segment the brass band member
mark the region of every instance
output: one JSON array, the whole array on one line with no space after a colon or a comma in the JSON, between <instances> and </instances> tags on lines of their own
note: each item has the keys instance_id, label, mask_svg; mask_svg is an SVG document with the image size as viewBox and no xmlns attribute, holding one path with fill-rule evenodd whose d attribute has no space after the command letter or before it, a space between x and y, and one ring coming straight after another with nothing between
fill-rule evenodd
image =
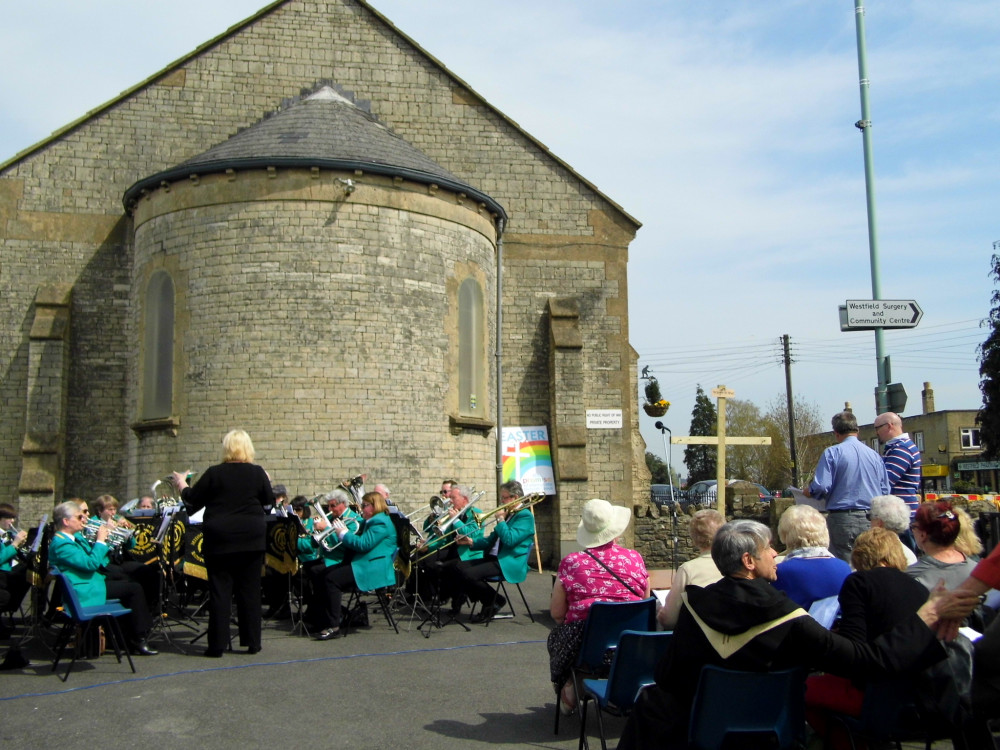
<instances>
[{"instance_id":1,"label":"brass band member","mask_svg":"<svg viewBox=\"0 0 1000 750\"><path fill-rule=\"evenodd\" d=\"M27 531L17 529L13 526L18 516L16 509L10 504L3 502L0 506L0 608L7 610L16 610L30 587L26 573L26 567L20 559L27 549ZM0 623L0 636L6 628Z\"/></svg>"},{"instance_id":2,"label":"brass band member","mask_svg":"<svg viewBox=\"0 0 1000 750\"><path fill-rule=\"evenodd\" d=\"M310 584L305 619L307 624L318 630L322 630L329 627L328 622L330 618L323 615L326 605L325 591L327 570L337 566L345 561L349 548L342 544L337 544L336 536L327 537L325 549L310 535L298 540L297 548L300 555L312 555L315 562L306 563L305 574ZM318 533L326 530L332 521L339 520L359 529L363 518L350 508L351 496L345 489L337 488L325 495L320 501L321 507L326 505L328 517L312 516L310 520L312 524L312 530Z\"/></svg>"},{"instance_id":3,"label":"brass band member","mask_svg":"<svg viewBox=\"0 0 1000 750\"><path fill-rule=\"evenodd\" d=\"M376 492L368 492L362 498L362 512L363 522L357 534L350 533L346 525L339 519L333 522L342 545L351 552L342 564L326 568L323 580L325 588L317 592L318 597L322 596L324 607L320 611L320 624L323 629L317 637L318 641L340 638L342 592L355 586L361 590L368 591L388 585L395 577L392 556L397 547L395 530L388 513L388 507L383 496Z\"/></svg>"},{"instance_id":4,"label":"brass band member","mask_svg":"<svg viewBox=\"0 0 1000 750\"><path fill-rule=\"evenodd\" d=\"M223 437L223 462L208 468L190 488L184 475L174 471L172 478L188 511L195 512L204 508L203 547L208 577L209 601L208 645L204 656L221 657L230 639L231 600L235 594L241 644L253 655L261 650L261 577L266 546L266 520L264 508L274 504L270 480L263 468L253 463L255 452L250 436L244 430L232 430Z\"/></svg>"},{"instance_id":5,"label":"brass band member","mask_svg":"<svg viewBox=\"0 0 1000 750\"><path fill-rule=\"evenodd\" d=\"M109 598L117 598L132 612L123 618L125 636L133 653L149 656L159 653L148 646L146 639L153 625L142 589L137 583L123 580L108 580L101 571L108 561L109 549L106 542L110 527L103 525L97 530L97 540L93 545L83 537L82 530L86 526L87 516L76 502L69 501L57 505L54 511L54 524L56 532L49 546L49 560L75 588L83 607L102 604Z\"/></svg>"},{"instance_id":6,"label":"brass band member","mask_svg":"<svg viewBox=\"0 0 1000 750\"><path fill-rule=\"evenodd\" d=\"M129 580L139 584L143 589L148 608L152 611L156 609L159 596L160 573L157 566L143 564L135 560L129 559L129 551L134 545L134 535L117 551L112 551L109 556L109 561L102 571L109 580ZM132 528L132 524L117 513L120 507L118 500L110 495L106 494L100 496L93 501L93 516L98 518L110 527Z\"/></svg>"},{"instance_id":7,"label":"brass band member","mask_svg":"<svg viewBox=\"0 0 1000 750\"><path fill-rule=\"evenodd\" d=\"M447 513L440 517L429 517L425 523L426 541L419 544L415 553L418 557L437 551L437 555L423 562L424 581L430 590L437 589L437 595L440 601L451 600L451 616L458 617L466 598L460 587L455 569L460 563L482 559L483 552L458 543L460 536L476 540L483 537L478 511L470 506L470 490L465 486L453 481L442 482L442 491L447 487L447 494L442 496L448 499L452 504ZM448 527L442 532L440 527L446 523Z\"/></svg>"},{"instance_id":8,"label":"brass band member","mask_svg":"<svg viewBox=\"0 0 1000 750\"><path fill-rule=\"evenodd\" d=\"M520 583L527 578L528 559L535 531L534 515L529 510L516 505L506 512L502 511L497 512L498 521L489 537L476 540L466 537L458 537L457 544L469 546L475 550L483 550L487 552L482 560L460 563L457 568L461 590L469 597L483 605L472 622L487 622L507 603L502 597L497 595L484 579L500 576L509 583ZM504 505L524 495L520 482L512 481L500 485L500 504Z\"/></svg>"}]
</instances>

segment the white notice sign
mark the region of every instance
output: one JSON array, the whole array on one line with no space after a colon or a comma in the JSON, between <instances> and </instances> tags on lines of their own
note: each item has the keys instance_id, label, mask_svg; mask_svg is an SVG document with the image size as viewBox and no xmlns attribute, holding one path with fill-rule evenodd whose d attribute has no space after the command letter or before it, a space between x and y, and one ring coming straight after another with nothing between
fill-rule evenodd
<instances>
[{"instance_id":1,"label":"white notice sign","mask_svg":"<svg viewBox=\"0 0 1000 750\"><path fill-rule=\"evenodd\" d=\"M622 409L588 409L586 412L586 427L589 429L621 429L623 425Z\"/></svg>"}]
</instances>

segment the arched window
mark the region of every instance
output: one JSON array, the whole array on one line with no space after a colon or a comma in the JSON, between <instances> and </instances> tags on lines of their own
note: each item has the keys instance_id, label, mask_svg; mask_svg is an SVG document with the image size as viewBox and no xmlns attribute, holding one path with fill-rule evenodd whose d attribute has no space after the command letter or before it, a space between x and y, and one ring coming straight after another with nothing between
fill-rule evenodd
<instances>
[{"instance_id":1,"label":"arched window","mask_svg":"<svg viewBox=\"0 0 1000 750\"><path fill-rule=\"evenodd\" d=\"M459 409L459 415L485 418L487 403L485 368L485 320L482 288L475 278L466 278L459 287Z\"/></svg>"},{"instance_id":2,"label":"arched window","mask_svg":"<svg viewBox=\"0 0 1000 750\"><path fill-rule=\"evenodd\" d=\"M174 304L174 285L171 276L164 270L153 272L147 286L145 299L142 420L163 419L171 416L173 395Z\"/></svg>"}]
</instances>

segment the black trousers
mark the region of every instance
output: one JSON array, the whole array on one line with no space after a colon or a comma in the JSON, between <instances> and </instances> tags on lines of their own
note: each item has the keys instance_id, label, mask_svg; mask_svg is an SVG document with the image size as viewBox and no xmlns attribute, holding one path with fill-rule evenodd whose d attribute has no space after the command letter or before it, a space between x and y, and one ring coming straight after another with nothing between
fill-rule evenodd
<instances>
[{"instance_id":1,"label":"black trousers","mask_svg":"<svg viewBox=\"0 0 1000 750\"><path fill-rule=\"evenodd\" d=\"M458 590L469 598L483 605L492 605L495 597L494 589L483 579L495 577L502 577L502 572L496 557L487 557L478 560L462 561L454 568Z\"/></svg>"},{"instance_id":2,"label":"black trousers","mask_svg":"<svg viewBox=\"0 0 1000 750\"><path fill-rule=\"evenodd\" d=\"M159 566L155 564L146 565L134 560L125 560L118 563L110 563L103 569L107 580L124 581L131 581L142 586L148 610L152 611L157 607L159 598L160 574Z\"/></svg>"},{"instance_id":3,"label":"black trousers","mask_svg":"<svg viewBox=\"0 0 1000 750\"><path fill-rule=\"evenodd\" d=\"M208 650L222 652L230 641L230 623L232 600L235 595L240 644L252 650L259 650L261 646L261 577L264 560L264 551L256 552L237 552L218 555L204 555L208 577L209 605Z\"/></svg>"},{"instance_id":4,"label":"black trousers","mask_svg":"<svg viewBox=\"0 0 1000 750\"><path fill-rule=\"evenodd\" d=\"M339 628L341 621L342 597L345 590L352 590L356 587L356 583L353 570L348 562L324 568L314 580L317 584L314 588L317 604L321 605L315 617L315 623L321 629Z\"/></svg>"},{"instance_id":5,"label":"black trousers","mask_svg":"<svg viewBox=\"0 0 1000 750\"><path fill-rule=\"evenodd\" d=\"M152 628L153 622L146 601L142 587L136 583L124 580L113 580L105 579L106 594L108 599L119 599L123 606L131 610L131 614L122 618L123 631L127 641L132 642L144 638Z\"/></svg>"},{"instance_id":6,"label":"black trousers","mask_svg":"<svg viewBox=\"0 0 1000 750\"><path fill-rule=\"evenodd\" d=\"M0 571L0 611L16 611L30 587L26 573L26 568L25 564L19 564L10 571Z\"/></svg>"}]
</instances>

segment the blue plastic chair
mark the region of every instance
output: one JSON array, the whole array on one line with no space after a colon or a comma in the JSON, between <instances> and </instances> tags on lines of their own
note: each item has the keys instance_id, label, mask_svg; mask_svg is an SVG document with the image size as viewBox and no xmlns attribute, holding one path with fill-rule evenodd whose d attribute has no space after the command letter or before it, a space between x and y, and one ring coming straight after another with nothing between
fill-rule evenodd
<instances>
[{"instance_id":1,"label":"blue plastic chair","mask_svg":"<svg viewBox=\"0 0 1000 750\"><path fill-rule=\"evenodd\" d=\"M743 672L707 665L702 670L692 707L689 726L689 747L695 750L721 750L729 736L741 735L740 744L731 746L752 747L764 743L775 750L791 750L804 742L805 716L805 670L797 669L774 672Z\"/></svg>"},{"instance_id":2,"label":"blue plastic chair","mask_svg":"<svg viewBox=\"0 0 1000 750\"><path fill-rule=\"evenodd\" d=\"M628 716L642 688L655 683L654 674L657 665L664 654L673 636L673 632L646 632L626 630L621 635L608 678L604 679L584 678L581 697L580 748L589 748L586 732L587 705L591 699L596 703L602 750L607 750L605 731L603 723L603 713L607 712L617 716Z\"/></svg>"},{"instance_id":3,"label":"blue plastic chair","mask_svg":"<svg viewBox=\"0 0 1000 750\"><path fill-rule=\"evenodd\" d=\"M585 625L580 652L571 672L577 697L582 695L581 680L585 677L595 677L608 674L604 665L606 652L616 649L621 634L626 630L655 631L656 601L655 596L634 602L598 602L591 605ZM557 695L555 710L555 735L559 729L559 699ZM578 700L578 716L583 714Z\"/></svg>"},{"instance_id":4,"label":"blue plastic chair","mask_svg":"<svg viewBox=\"0 0 1000 750\"><path fill-rule=\"evenodd\" d=\"M122 661L123 651L134 674L136 669L126 646L124 637L117 620L120 616L128 614L132 611L122 606L117 599L108 600L103 604L84 607L80 603L77 593L71 582L58 569L52 568L49 572L57 581L62 591L63 610L68 619L57 637L55 658L51 669L55 672L63 652L76 627L80 625L80 634L70 662L65 673L59 678L65 682L80 652L87 635L95 623L103 624L113 646L118 663Z\"/></svg>"}]
</instances>

